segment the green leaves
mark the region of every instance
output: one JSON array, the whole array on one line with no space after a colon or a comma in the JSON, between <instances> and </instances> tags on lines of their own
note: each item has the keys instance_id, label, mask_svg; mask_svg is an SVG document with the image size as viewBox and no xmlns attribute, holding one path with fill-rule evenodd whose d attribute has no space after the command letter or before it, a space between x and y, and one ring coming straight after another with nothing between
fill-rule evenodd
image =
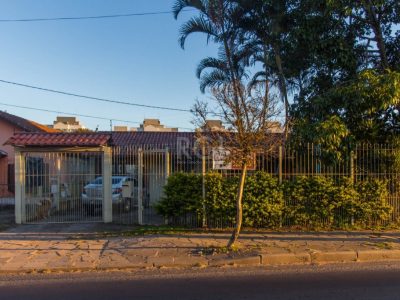
<instances>
[{"instance_id":1,"label":"green leaves","mask_svg":"<svg viewBox=\"0 0 400 300\"><path fill-rule=\"evenodd\" d=\"M293 180L279 184L277 178L265 172L261 171L247 177L243 197L243 225L248 227L261 228L276 228L285 225L297 225L312 228L346 228L353 225L365 227L379 225L389 219L392 208L388 202L388 185L386 181L373 178L365 178L354 185L350 178L344 177L336 180L325 176L299 176ZM211 227L216 224L226 225L234 223L235 217L235 199L237 191L238 177L224 177L219 173L208 173L205 178L206 197L203 203L201 188L202 180L201 175L178 173L169 177L164 193L164 197L157 207L158 212L168 218L185 217L189 215L197 216L201 220L203 213L203 204L205 208L206 218Z\"/></svg>"},{"instance_id":2,"label":"green leaves","mask_svg":"<svg viewBox=\"0 0 400 300\"><path fill-rule=\"evenodd\" d=\"M166 217L177 217L182 216L188 213L198 213L201 208L201 199L202 195L201 184L201 177L197 174L176 173L168 178L168 182L164 188L164 196L160 202L155 207L158 213Z\"/></svg>"},{"instance_id":3,"label":"green leaves","mask_svg":"<svg viewBox=\"0 0 400 300\"><path fill-rule=\"evenodd\" d=\"M256 172L253 176L249 176L247 179L244 192L243 203L243 217L245 226L256 227L262 227L275 228L281 225L284 206L283 191L279 185L277 178L272 177L271 175L265 172Z\"/></svg>"},{"instance_id":4,"label":"green leaves","mask_svg":"<svg viewBox=\"0 0 400 300\"><path fill-rule=\"evenodd\" d=\"M332 156L340 157L340 150L350 146L352 142L365 143L393 143L400 132L399 124L400 118L399 112L400 102L400 72L388 71L382 74L371 69L360 73L355 79L332 88L328 92L299 103L293 107L293 113L295 117L292 140L299 145L299 141L319 144L323 145L326 151L330 151Z\"/></svg>"}]
</instances>

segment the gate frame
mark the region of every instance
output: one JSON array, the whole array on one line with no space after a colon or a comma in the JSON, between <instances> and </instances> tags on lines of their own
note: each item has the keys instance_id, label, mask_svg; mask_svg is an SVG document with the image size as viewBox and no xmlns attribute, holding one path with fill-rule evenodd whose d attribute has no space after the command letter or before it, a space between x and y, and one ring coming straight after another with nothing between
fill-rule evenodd
<instances>
[{"instance_id":1,"label":"gate frame","mask_svg":"<svg viewBox=\"0 0 400 300\"><path fill-rule=\"evenodd\" d=\"M25 162L23 154L28 152L33 153L53 152L54 153L68 152L72 153L97 152L102 153L102 163L103 191L102 215L104 223L112 223L112 147L108 146L101 146L99 147L48 147L44 148L36 147L35 148L29 147L30 148L15 147L15 220L16 224L26 224L25 197L25 177L26 173Z\"/></svg>"}]
</instances>

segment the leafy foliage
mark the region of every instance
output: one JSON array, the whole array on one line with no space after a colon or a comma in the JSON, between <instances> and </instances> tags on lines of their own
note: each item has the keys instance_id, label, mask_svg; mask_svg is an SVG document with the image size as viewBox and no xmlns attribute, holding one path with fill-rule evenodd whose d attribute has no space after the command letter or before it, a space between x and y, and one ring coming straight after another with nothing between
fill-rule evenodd
<instances>
[{"instance_id":1,"label":"leafy foliage","mask_svg":"<svg viewBox=\"0 0 400 300\"><path fill-rule=\"evenodd\" d=\"M165 185L164 190L164 198L156 205L156 209L159 214L170 217L176 217L184 215L187 213L197 213L200 211L202 194L201 185L201 178L198 174L182 173L177 173L168 178L168 184Z\"/></svg>"},{"instance_id":2,"label":"leafy foliage","mask_svg":"<svg viewBox=\"0 0 400 300\"><path fill-rule=\"evenodd\" d=\"M388 220L392 209L388 202L388 189L387 182L374 178L368 178L355 184L349 178L345 177L338 180L323 176L300 176L291 181L286 181L282 184L278 183L277 179L265 172L260 171L248 177L244 190L243 203L243 225L250 227L275 228L285 225L296 225L314 228L346 228L353 225L365 227L380 224ZM183 217L188 214L194 214L201 217L203 204L206 210L206 217L210 224L218 222L222 224L232 224L235 219L235 200L238 182L238 177L224 177L218 173L210 173L206 175L206 197L204 203L201 196L201 175L177 173L169 177L168 183L165 188L165 196L158 206L159 212L166 217ZM193 193L193 197L189 196Z\"/></svg>"},{"instance_id":3,"label":"leafy foliage","mask_svg":"<svg viewBox=\"0 0 400 300\"><path fill-rule=\"evenodd\" d=\"M244 225L252 227L277 227L281 226L284 205L283 192L278 183L278 180L265 172L258 172L254 175L248 177L245 187L244 192L243 208L244 212Z\"/></svg>"},{"instance_id":4,"label":"leafy foliage","mask_svg":"<svg viewBox=\"0 0 400 300\"><path fill-rule=\"evenodd\" d=\"M359 194L360 200L356 212L356 218L363 224L372 224L379 220L388 220L392 208L387 202L388 192L385 181L374 179L369 178L368 180L360 182L356 184L356 190Z\"/></svg>"}]
</instances>

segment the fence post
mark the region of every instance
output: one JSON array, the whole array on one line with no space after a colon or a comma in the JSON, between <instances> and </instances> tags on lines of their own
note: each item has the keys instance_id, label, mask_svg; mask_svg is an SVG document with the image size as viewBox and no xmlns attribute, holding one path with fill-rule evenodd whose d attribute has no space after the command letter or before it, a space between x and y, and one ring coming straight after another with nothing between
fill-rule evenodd
<instances>
[{"instance_id":1,"label":"fence post","mask_svg":"<svg viewBox=\"0 0 400 300\"><path fill-rule=\"evenodd\" d=\"M202 200L203 204L202 206L203 214L202 223L202 227L206 227L207 226L206 211L205 201L206 197L205 178L206 174L206 147L204 141L202 144Z\"/></svg>"},{"instance_id":2,"label":"fence post","mask_svg":"<svg viewBox=\"0 0 400 300\"><path fill-rule=\"evenodd\" d=\"M61 154L56 154L56 165L57 175L56 173L57 182L55 190L51 192L55 192L53 194L54 204L57 211L59 210L60 204L60 196L61 178L61 164L62 166L61 155L63 154L59 153Z\"/></svg>"},{"instance_id":3,"label":"fence post","mask_svg":"<svg viewBox=\"0 0 400 300\"><path fill-rule=\"evenodd\" d=\"M278 173L279 179L279 183L282 184L282 179L283 163L283 150L282 146L279 146L279 166Z\"/></svg>"},{"instance_id":4,"label":"fence post","mask_svg":"<svg viewBox=\"0 0 400 300\"><path fill-rule=\"evenodd\" d=\"M138 221L139 225L143 225L143 152L142 148L139 148L138 151Z\"/></svg>"},{"instance_id":5,"label":"fence post","mask_svg":"<svg viewBox=\"0 0 400 300\"><path fill-rule=\"evenodd\" d=\"M104 147L103 150L103 207L103 223L112 223L112 151L111 147Z\"/></svg>"},{"instance_id":6,"label":"fence post","mask_svg":"<svg viewBox=\"0 0 400 300\"><path fill-rule=\"evenodd\" d=\"M354 157L354 153L352 150L350 153L350 176L352 183L355 183L355 174Z\"/></svg>"},{"instance_id":7,"label":"fence post","mask_svg":"<svg viewBox=\"0 0 400 300\"><path fill-rule=\"evenodd\" d=\"M15 162L14 160L15 168L15 220L16 224L22 224L26 222L26 217L25 194L25 161L21 151L16 149L15 152Z\"/></svg>"},{"instance_id":8,"label":"fence post","mask_svg":"<svg viewBox=\"0 0 400 300\"><path fill-rule=\"evenodd\" d=\"M168 146L165 150L165 185L167 182L168 178L170 174L170 154Z\"/></svg>"}]
</instances>

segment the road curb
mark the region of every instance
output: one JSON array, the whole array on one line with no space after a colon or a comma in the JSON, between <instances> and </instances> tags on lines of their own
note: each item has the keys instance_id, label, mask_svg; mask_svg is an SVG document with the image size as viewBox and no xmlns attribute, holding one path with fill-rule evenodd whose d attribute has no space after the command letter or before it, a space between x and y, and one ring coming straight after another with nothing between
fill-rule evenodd
<instances>
[{"instance_id":1,"label":"road curb","mask_svg":"<svg viewBox=\"0 0 400 300\"><path fill-rule=\"evenodd\" d=\"M378 261L399 260L400 260L400 250L361 250L357 251L357 260L361 262Z\"/></svg>"},{"instance_id":2,"label":"road curb","mask_svg":"<svg viewBox=\"0 0 400 300\"><path fill-rule=\"evenodd\" d=\"M98 271L116 271L145 269L176 268L182 269L212 267L262 267L286 265L298 265L348 263L379 262L384 261L400 261L400 250L359 250L357 251L342 251L320 252L311 252L265 254L242 257L221 257L215 258L203 256L197 257L190 256L188 257L154 257L145 263L132 263L124 265L118 265L112 266L100 264L92 267L70 267L64 266L56 267L16 268L7 269L5 268L0 269L0 274L18 274L41 273L66 273Z\"/></svg>"},{"instance_id":3,"label":"road curb","mask_svg":"<svg viewBox=\"0 0 400 300\"><path fill-rule=\"evenodd\" d=\"M227 266L257 266L261 265L261 257L262 256L259 255L255 256L244 257L232 258L221 258L209 261L208 266L218 267Z\"/></svg>"},{"instance_id":4,"label":"road curb","mask_svg":"<svg viewBox=\"0 0 400 300\"><path fill-rule=\"evenodd\" d=\"M261 257L261 264L266 266L271 265L271 266L275 265L302 264L309 264L311 261L311 257L309 253L304 252L302 253L290 253L268 254L263 254Z\"/></svg>"},{"instance_id":5,"label":"road curb","mask_svg":"<svg viewBox=\"0 0 400 300\"><path fill-rule=\"evenodd\" d=\"M356 262L357 260L357 252L355 251L333 251L331 252L317 252L311 253L311 262L314 263L320 264L329 263L339 263L352 262Z\"/></svg>"}]
</instances>

